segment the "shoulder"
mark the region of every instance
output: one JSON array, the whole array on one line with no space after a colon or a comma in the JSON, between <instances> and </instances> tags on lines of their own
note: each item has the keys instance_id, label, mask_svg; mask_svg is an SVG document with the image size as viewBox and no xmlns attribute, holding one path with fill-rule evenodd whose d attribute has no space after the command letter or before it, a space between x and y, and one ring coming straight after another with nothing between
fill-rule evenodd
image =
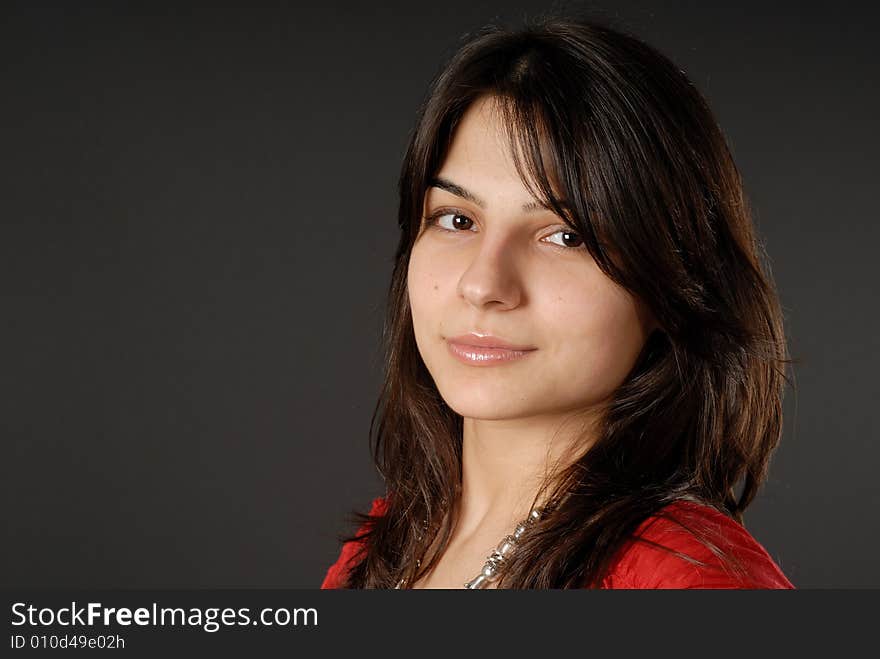
<instances>
[{"instance_id":1,"label":"shoulder","mask_svg":"<svg viewBox=\"0 0 880 659\"><path fill-rule=\"evenodd\" d=\"M689 501L678 501L666 506L643 522L620 552L603 584L607 588L681 589L686 588L790 589L794 587L761 544L738 522L712 507ZM719 557L709 545L713 545L733 559L732 563ZM700 538L709 542L708 546Z\"/></svg>"},{"instance_id":2,"label":"shoulder","mask_svg":"<svg viewBox=\"0 0 880 659\"><path fill-rule=\"evenodd\" d=\"M352 564L358 556L363 545L362 541L356 539L344 543L337 559L328 569L321 586L322 589L339 589L345 580L346 575ZM369 515L373 517L379 517L385 514L387 505L384 496L373 499ZM367 526L362 525L354 535L358 538L364 534Z\"/></svg>"}]
</instances>

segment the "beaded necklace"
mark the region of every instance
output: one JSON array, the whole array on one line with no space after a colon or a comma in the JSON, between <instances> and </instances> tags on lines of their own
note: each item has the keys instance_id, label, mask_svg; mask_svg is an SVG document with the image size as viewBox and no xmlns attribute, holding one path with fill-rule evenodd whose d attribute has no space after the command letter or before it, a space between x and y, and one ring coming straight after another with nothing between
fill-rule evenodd
<instances>
[{"instance_id":1,"label":"beaded necklace","mask_svg":"<svg viewBox=\"0 0 880 659\"><path fill-rule=\"evenodd\" d=\"M543 509L533 509L527 518L517 524L513 533L504 537L488 557L479 574L463 585L465 589L484 589L499 579L505 565L516 548L518 542L525 533L534 523L540 519L543 513ZM403 589L407 584L407 578L400 578L394 589ZM422 565L419 558L416 562L416 570ZM424 528L426 532L428 524L426 518ZM424 536L420 535L419 540Z\"/></svg>"}]
</instances>

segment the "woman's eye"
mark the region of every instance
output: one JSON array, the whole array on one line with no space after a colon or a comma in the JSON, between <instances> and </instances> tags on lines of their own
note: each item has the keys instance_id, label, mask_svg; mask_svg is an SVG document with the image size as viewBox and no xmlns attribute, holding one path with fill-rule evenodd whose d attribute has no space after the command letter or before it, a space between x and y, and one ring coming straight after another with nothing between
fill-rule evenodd
<instances>
[{"instance_id":1,"label":"woman's eye","mask_svg":"<svg viewBox=\"0 0 880 659\"><path fill-rule=\"evenodd\" d=\"M577 248L583 245L583 241L579 234L569 230L561 230L547 237L550 238L556 236L561 236L561 242L558 242L551 240L553 243L562 247L573 248Z\"/></svg>"},{"instance_id":2,"label":"woman's eye","mask_svg":"<svg viewBox=\"0 0 880 659\"><path fill-rule=\"evenodd\" d=\"M473 227L473 220L463 214L454 212L446 212L444 213L439 213L427 218L427 224L436 224L449 231L467 230Z\"/></svg>"}]
</instances>

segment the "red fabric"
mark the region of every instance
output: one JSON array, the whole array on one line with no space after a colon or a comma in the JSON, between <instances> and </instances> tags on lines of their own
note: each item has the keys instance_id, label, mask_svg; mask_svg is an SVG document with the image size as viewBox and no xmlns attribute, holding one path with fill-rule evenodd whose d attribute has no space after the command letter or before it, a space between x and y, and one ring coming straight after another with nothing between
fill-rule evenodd
<instances>
[{"instance_id":1,"label":"red fabric","mask_svg":"<svg viewBox=\"0 0 880 659\"><path fill-rule=\"evenodd\" d=\"M340 588L349 567L349 563L356 556L360 543L356 541L349 541L343 545L339 558L328 570L321 587L323 589L333 589ZM370 516L382 516L385 511L385 502L384 498L380 497L373 500L370 512ZM361 527L355 535L359 536L363 533L364 527Z\"/></svg>"},{"instance_id":2,"label":"red fabric","mask_svg":"<svg viewBox=\"0 0 880 659\"><path fill-rule=\"evenodd\" d=\"M672 517L690 528L700 528L710 532L710 540L740 560L748 576L735 575L724 569L722 561L688 531L673 520L657 515L650 517L638 527L635 536L648 542L631 540L623 547L602 584L603 589L791 589L795 588L767 552L742 525L714 509L697 503L680 501L667 506L660 512ZM351 541L343 545L339 558L328 570L321 589L340 588L350 562L356 556L359 541ZM708 566L698 566L663 549L652 546L649 541L702 561ZM373 499L370 516L382 516L385 511L385 501L382 497Z\"/></svg>"}]
</instances>

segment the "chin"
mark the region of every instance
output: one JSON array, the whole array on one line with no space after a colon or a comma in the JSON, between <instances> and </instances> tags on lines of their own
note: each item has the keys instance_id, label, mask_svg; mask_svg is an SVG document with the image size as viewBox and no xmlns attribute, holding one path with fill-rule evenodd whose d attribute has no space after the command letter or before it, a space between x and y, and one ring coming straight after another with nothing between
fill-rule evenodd
<instances>
[{"instance_id":1,"label":"chin","mask_svg":"<svg viewBox=\"0 0 880 659\"><path fill-rule=\"evenodd\" d=\"M506 408L479 406L471 405L457 406L449 405L451 409L464 418L491 421L506 420L528 416L528 411Z\"/></svg>"},{"instance_id":2,"label":"chin","mask_svg":"<svg viewBox=\"0 0 880 659\"><path fill-rule=\"evenodd\" d=\"M529 416L537 412L532 405L527 402L522 395L512 395L506 387L493 391L491 387L481 386L477 392L477 387L457 386L441 387L439 389L442 398L450 408L462 417L489 420L499 420Z\"/></svg>"}]
</instances>

